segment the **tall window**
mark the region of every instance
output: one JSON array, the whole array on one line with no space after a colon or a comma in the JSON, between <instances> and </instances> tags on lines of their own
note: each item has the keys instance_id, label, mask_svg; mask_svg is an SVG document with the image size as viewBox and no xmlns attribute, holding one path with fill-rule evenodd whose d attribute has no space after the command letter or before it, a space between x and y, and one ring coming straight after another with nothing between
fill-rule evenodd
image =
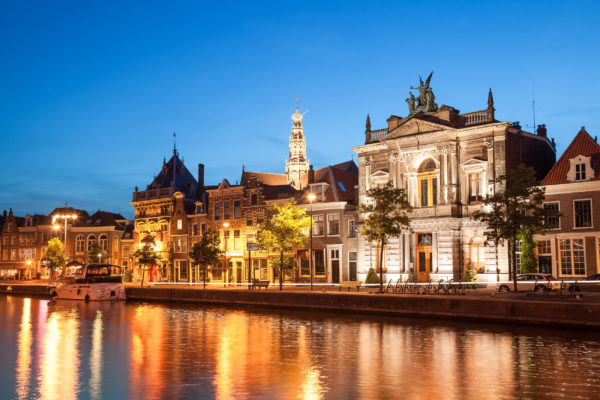
<instances>
[{"instance_id":1,"label":"tall window","mask_svg":"<svg viewBox=\"0 0 600 400\"><path fill-rule=\"evenodd\" d=\"M575 227L579 228L582 227L592 227L591 214L591 200L575 200L574 203L575 223Z\"/></svg>"},{"instance_id":2,"label":"tall window","mask_svg":"<svg viewBox=\"0 0 600 400\"><path fill-rule=\"evenodd\" d=\"M174 248L174 252L177 253L187 253L187 241L185 236L175 236L174 238L173 236Z\"/></svg>"},{"instance_id":3,"label":"tall window","mask_svg":"<svg viewBox=\"0 0 600 400\"><path fill-rule=\"evenodd\" d=\"M353 238L356 237L356 231L355 220L351 219L352 220L348 220L348 236L349 238Z\"/></svg>"},{"instance_id":4,"label":"tall window","mask_svg":"<svg viewBox=\"0 0 600 400\"><path fill-rule=\"evenodd\" d=\"M238 250L241 248L241 241L240 234L240 230L234 230L233 239L233 249Z\"/></svg>"},{"instance_id":5,"label":"tall window","mask_svg":"<svg viewBox=\"0 0 600 400\"><path fill-rule=\"evenodd\" d=\"M219 202L215 202L214 207L214 220L219 220L220 218L220 204Z\"/></svg>"},{"instance_id":6,"label":"tall window","mask_svg":"<svg viewBox=\"0 0 600 400\"><path fill-rule=\"evenodd\" d=\"M91 248L92 243L96 241L96 239L95 235L89 235L87 241L87 250L88 252L92 249Z\"/></svg>"},{"instance_id":7,"label":"tall window","mask_svg":"<svg viewBox=\"0 0 600 400\"><path fill-rule=\"evenodd\" d=\"M251 195L251 205L257 205L258 201L258 197L256 193L252 194Z\"/></svg>"},{"instance_id":8,"label":"tall window","mask_svg":"<svg viewBox=\"0 0 600 400\"><path fill-rule=\"evenodd\" d=\"M421 164L418 172L420 206L423 207L433 206L437 204L437 176L435 170L435 164L432 159L428 159Z\"/></svg>"},{"instance_id":9,"label":"tall window","mask_svg":"<svg viewBox=\"0 0 600 400\"><path fill-rule=\"evenodd\" d=\"M124 246L123 249L123 257L129 257L130 255L130 247L128 246Z\"/></svg>"},{"instance_id":10,"label":"tall window","mask_svg":"<svg viewBox=\"0 0 600 400\"><path fill-rule=\"evenodd\" d=\"M339 235L339 214L328 214L327 219L328 217L328 235Z\"/></svg>"},{"instance_id":11,"label":"tall window","mask_svg":"<svg viewBox=\"0 0 600 400\"><path fill-rule=\"evenodd\" d=\"M324 216L322 215L315 215L317 216L313 216L313 235L316 236L320 236L324 235Z\"/></svg>"},{"instance_id":12,"label":"tall window","mask_svg":"<svg viewBox=\"0 0 600 400\"><path fill-rule=\"evenodd\" d=\"M99 241L100 247L102 250L103 251L107 251L108 245L108 239L106 235L104 234L103 234L99 237Z\"/></svg>"},{"instance_id":13,"label":"tall window","mask_svg":"<svg viewBox=\"0 0 600 400\"><path fill-rule=\"evenodd\" d=\"M550 216L546 218L545 223L548 229L559 229L560 227L560 220L559 216L555 215L556 216ZM544 203L544 209L548 211L554 211L558 212L559 210L559 202L554 202L550 203Z\"/></svg>"},{"instance_id":14,"label":"tall window","mask_svg":"<svg viewBox=\"0 0 600 400\"><path fill-rule=\"evenodd\" d=\"M353 281L357 280L357 252L355 251L350 251L348 254L348 258L349 280Z\"/></svg>"},{"instance_id":15,"label":"tall window","mask_svg":"<svg viewBox=\"0 0 600 400\"><path fill-rule=\"evenodd\" d=\"M224 212L224 219L226 220L230 219L230 203L229 201L225 201L223 204Z\"/></svg>"},{"instance_id":16,"label":"tall window","mask_svg":"<svg viewBox=\"0 0 600 400\"><path fill-rule=\"evenodd\" d=\"M559 241L561 268L561 275L578 275L582 276L585 275L585 264L584 239L564 239Z\"/></svg>"},{"instance_id":17,"label":"tall window","mask_svg":"<svg viewBox=\"0 0 600 400\"><path fill-rule=\"evenodd\" d=\"M239 219L241 216L241 205L240 201L234 201L234 219Z\"/></svg>"},{"instance_id":18,"label":"tall window","mask_svg":"<svg viewBox=\"0 0 600 400\"><path fill-rule=\"evenodd\" d=\"M300 275L303 276L310 276L310 264L308 254L308 250L299 250L298 252L298 256L300 267Z\"/></svg>"},{"instance_id":19,"label":"tall window","mask_svg":"<svg viewBox=\"0 0 600 400\"><path fill-rule=\"evenodd\" d=\"M323 250L314 250L314 266L315 276L325 276L325 267L324 254Z\"/></svg>"},{"instance_id":20,"label":"tall window","mask_svg":"<svg viewBox=\"0 0 600 400\"><path fill-rule=\"evenodd\" d=\"M479 272L483 272L485 263L484 242L483 237L476 236L471 239L469 249L470 262L470 266L474 269Z\"/></svg>"},{"instance_id":21,"label":"tall window","mask_svg":"<svg viewBox=\"0 0 600 400\"><path fill-rule=\"evenodd\" d=\"M575 180L577 181L586 179L586 165L584 164L576 164L575 176Z\"/></svg>"},{"instance_id":22,"label":"tall window","mask_svg":"<svg viewBox=\"0 0 600 400\"><path fill-rule=\"evenodd\" d=\"M76 252L80 253L84 252L84 236L80 234L76 236Z\"/></svg>"},{"instance_id":23,"label":"tall window","mask_svg":"<svg viewBox=\"0 0 600 400\"><path fill-rule=\"evenodd\" d=\"M196 223L195 222L192 226L192 232L194 236L197 236L199 232L198 228L198 224Z\"/></svg>"},{"instance_id":24,"label":"tall window","mask_svg":"<svg viewBox=\"0 0 600 400\"><path fill-rule=\"evenodd\" d=\"M468 173L469 187L469 203L476 203L481 201L481 196L480 192L481 186L480 177L480 173Z\"/></svg>"}]
</instances>

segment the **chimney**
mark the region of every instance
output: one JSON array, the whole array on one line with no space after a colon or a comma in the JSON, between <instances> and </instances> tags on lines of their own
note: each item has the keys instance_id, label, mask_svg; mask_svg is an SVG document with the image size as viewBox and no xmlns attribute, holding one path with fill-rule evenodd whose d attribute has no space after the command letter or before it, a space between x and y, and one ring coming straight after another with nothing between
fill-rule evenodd
<instances>
[{"instance_id":1,"label":"chimney","mask_svg":"<svg viewBox=\"0 0 600 400\"><path fill-rule=\"evenodd\" d=\"M313 166L314 165L310 165L309 167L308 174L308 183L309 185L313 183L314 183L315 177Z\"/></svg>"},{"instance_id":2,"label":"chimney","mask_svg":"<svg viewBox=\"0 0 600 400\"><path fill-rule=\"evenodd\" d=\"M514 123L513 121L512 127L516 128L517 129L521 130L521 126L519 121L515 121Z\"/></svg>"},{"instance_id":3,"label":"chimney","mask_svg":"<svg viewBox=\"0 0 600 400\"><path fill-rule=\"evenodd\" d=\"M537 135L540 136L545 137L547 136L547 132L546 125L544 124L539 124L537 128Z\"/></svg>"},{"instance_id":4,"label":"chimney","mask_svg":"<svg viewBox=\"0 0 600 400\"><path fill-rule=\"evenodd\" d=\"M204 164L200 163L198 165L198 197L200 201L204 201Z\"/></svg>"}]
</instances>

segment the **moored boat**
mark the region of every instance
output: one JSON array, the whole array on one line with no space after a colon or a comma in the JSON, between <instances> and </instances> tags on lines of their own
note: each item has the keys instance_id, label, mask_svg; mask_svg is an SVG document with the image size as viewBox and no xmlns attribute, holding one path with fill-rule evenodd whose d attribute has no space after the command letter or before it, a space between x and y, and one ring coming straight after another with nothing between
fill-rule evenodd
<instances>
[{"instance_id":1,"label":"moored boat","mask_svg":"<svg viewBox=\"0 0 600 400\"><path fill-rule=\"evenodd\" d=\"M59 281L57 285L52 291L52 296L58 299L65 299L91 301L118 300L126 300L125 290L122 279L121 267L109 264L97 263L93 263L82 267L76 270L73 274L66 276Z\"/></svg>"}]
</instances>

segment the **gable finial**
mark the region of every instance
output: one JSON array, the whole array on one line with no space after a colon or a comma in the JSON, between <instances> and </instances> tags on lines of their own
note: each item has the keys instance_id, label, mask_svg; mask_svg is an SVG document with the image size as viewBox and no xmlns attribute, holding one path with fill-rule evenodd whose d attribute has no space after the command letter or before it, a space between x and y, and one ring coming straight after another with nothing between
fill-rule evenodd
<instances>
[{"instance_id":1,"label":"gable finial","mask_svg":"<svg viewBox=\"0 0 600 400\"><path fill-rule=\"evenodd\" d=\"M176 134L174 131L173 136L173 154L176 155L177 155L176 144Z\"/></svg>"},{"instance_id":2,"label":"gable finial","mask_svg":"<svg viewBox=\"0 0 600 400\"><path fill-rule=\"evenodd\" d=\"M492 91L491 87L489 90L488 97L488 109L493 109L494 103Z\"/></svg>"},{"instance_id":3,"label":"gable finial","mask_svg":"<svg viewBox=\"0 0 600 400\"><path fill-rule=\"evenodd\" d=\"M371 125L370 116L371 115L367 114L366 123L366 130L367 132L371 131Z\"/></svg>"}]
</instances>

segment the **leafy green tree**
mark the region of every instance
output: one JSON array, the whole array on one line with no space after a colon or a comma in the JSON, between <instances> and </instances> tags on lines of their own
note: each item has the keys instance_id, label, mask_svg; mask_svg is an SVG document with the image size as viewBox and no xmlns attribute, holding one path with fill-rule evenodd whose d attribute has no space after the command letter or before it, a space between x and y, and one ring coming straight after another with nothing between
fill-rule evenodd
<instances>
[{"instance_id":1,"label":"leafy green tree","mask_svg":"<svg viewBox=\"0 0 600 400\"><path fill-rule=\"evenodd\" d=\"M280 267L282 260L279 258L270 258L269 262L273 270L274 275L279 275L280 273ZM283 271L288 271L293 270L296 266L293 258L289 257L284 257L283 260Z\"/></svg>"},{"instance_id":2,"label":"leafy green tree","mask_svg":"<svg viewBox=\"0 0 600 400\"><path fill-rule=\"evenodd\" d=\"M156 250L156 243L154 235L147 233L141 241L141 247L133 253L133 257L137 259L139 267L142 271L141 287L143 287L144 277L145 272L146 268L150 265L156 264L160 258L159 254Z\"/></svg>"},{"instance_id":3,"label":"leafy green tree","mask_svg":"<svg viewBox=\"0 0 600 400\"><path fill-rule=\"evenodd\" d=\"M518 237L521 242L521 269L522 273L532 273L537 272L537 259L535 255L534 250L536 245L533 238L531 231L524 229L519 232Z\"/></svg>"},{"instance_id":4,"label":"leafy green tree","mask_svg":"<svg viewBox=\"0 0 600 400\"><path fill-rule=\"evenodd\" d=\"M379 257L379 269L380 275L379 279L380 289L383 293L383 252L389 237L399 236L404 231L412 231L410 226L409 215L413 209L408 200L404 189L398 189L389 184L384 187L370 189L367 193L368 199L366 203L359 206L358 212L364 216L363 227L361 231L361 235L365 236L369 242L376 242L380 244L381 253Z\"/></svg>"},{"instance_id":5,"label":"leafy green tree","mask_svg":"<svg viewBox=\"0 0 600 400\"><path fill-rule=\"evenodd\" d=\"M55 237L48 241L48 247L46 251L41 260L44 261L51 272L50 276L52 280L52 275L55 269L59 268L62 273L66 264L66 258L64 252L63 244L59 238Z\"/></svg>"},{"instance_id":6,"label":"leafy green tree","mask_svg":"<svg viewBox=\"0 0 600 400\"><path fill-rule=\"evenodd\" d=\"M379 283L379 279L375 270L376 269L370 268L369 269L365 280L365 284L374 284Z\"/></svg>"},{"instance_id":7,"label":"leafy green tree","mask_svg":"<svg viewBox=\"0 0 600 400\"><path fill-rule=\"evenodd\" d=\"M101 262L103 251L100 245L97 241L91 241L90 246L87 254L87 258L89 263L96 263Z\"/></svg>"},{"instance_id":8,"label":"leafy green tree","mask_svg":"<svg viewBox=\"0 0 600 400\"><path fill-rule=\"evenodd\" d=\"M513 280L514 291L518 293L517 282L516 243L520 231L526 230L533 234L539 232L544 232L547 228L545 221L552 216L560 216L559 212L543 208L542 204L545 198L545 188L538 186L535 176L535 172L533 168L521 164L514 170L509 171L506 175L499 176L495 181L500 185L505 184L505 189L482 200L483 208L473 214L474 219L484 222L487 226L486 237L495 244L496 247L508 241L510 257L510 269Z\"/></svg>"},{"instance_id":9,"label":"leafy green tree","mask_svg":"<svg viewBox=\"0 0 600 400\"><path fill-rule=\"evenodd\" d=\"M284 265L284 252L296 246L302 246L307 240L311 222L310 218L306 216L305 210L298 207L292 200L281 205L274 204L267 209L265 221L260 225L260 229L257 234L257 242L262 248L278 251L280 258L279 265ZM279 268L279 278L280 290L283 290L283 269Z\"/></svg>"},{"instance_id":10,"label":"leafy green tree","mask_svg":"<svg viewBox=\"0 0 600 400\"><path fill-rule=\"evenodd\" d=\"M218 232L212 229L208 229L198 242L193 245L192 250L189 254L189 257L193 260L195 264L202 267L203 273L204 289L206 289L206 282L207 266L217 264L223 252L220 248L220 238Z\"/></svg>"},{"instance_id":11,"label":"leafy green tree","mask_svg":"<svg viewBox=\"0 0 600 400\"><path fill-rule=\"evenodd\" d=\"M478 280L476 271L472 266L468 265L464 270L461 276L461 281L464 282L475 282Z\"/></svg>"}]
</instances>

